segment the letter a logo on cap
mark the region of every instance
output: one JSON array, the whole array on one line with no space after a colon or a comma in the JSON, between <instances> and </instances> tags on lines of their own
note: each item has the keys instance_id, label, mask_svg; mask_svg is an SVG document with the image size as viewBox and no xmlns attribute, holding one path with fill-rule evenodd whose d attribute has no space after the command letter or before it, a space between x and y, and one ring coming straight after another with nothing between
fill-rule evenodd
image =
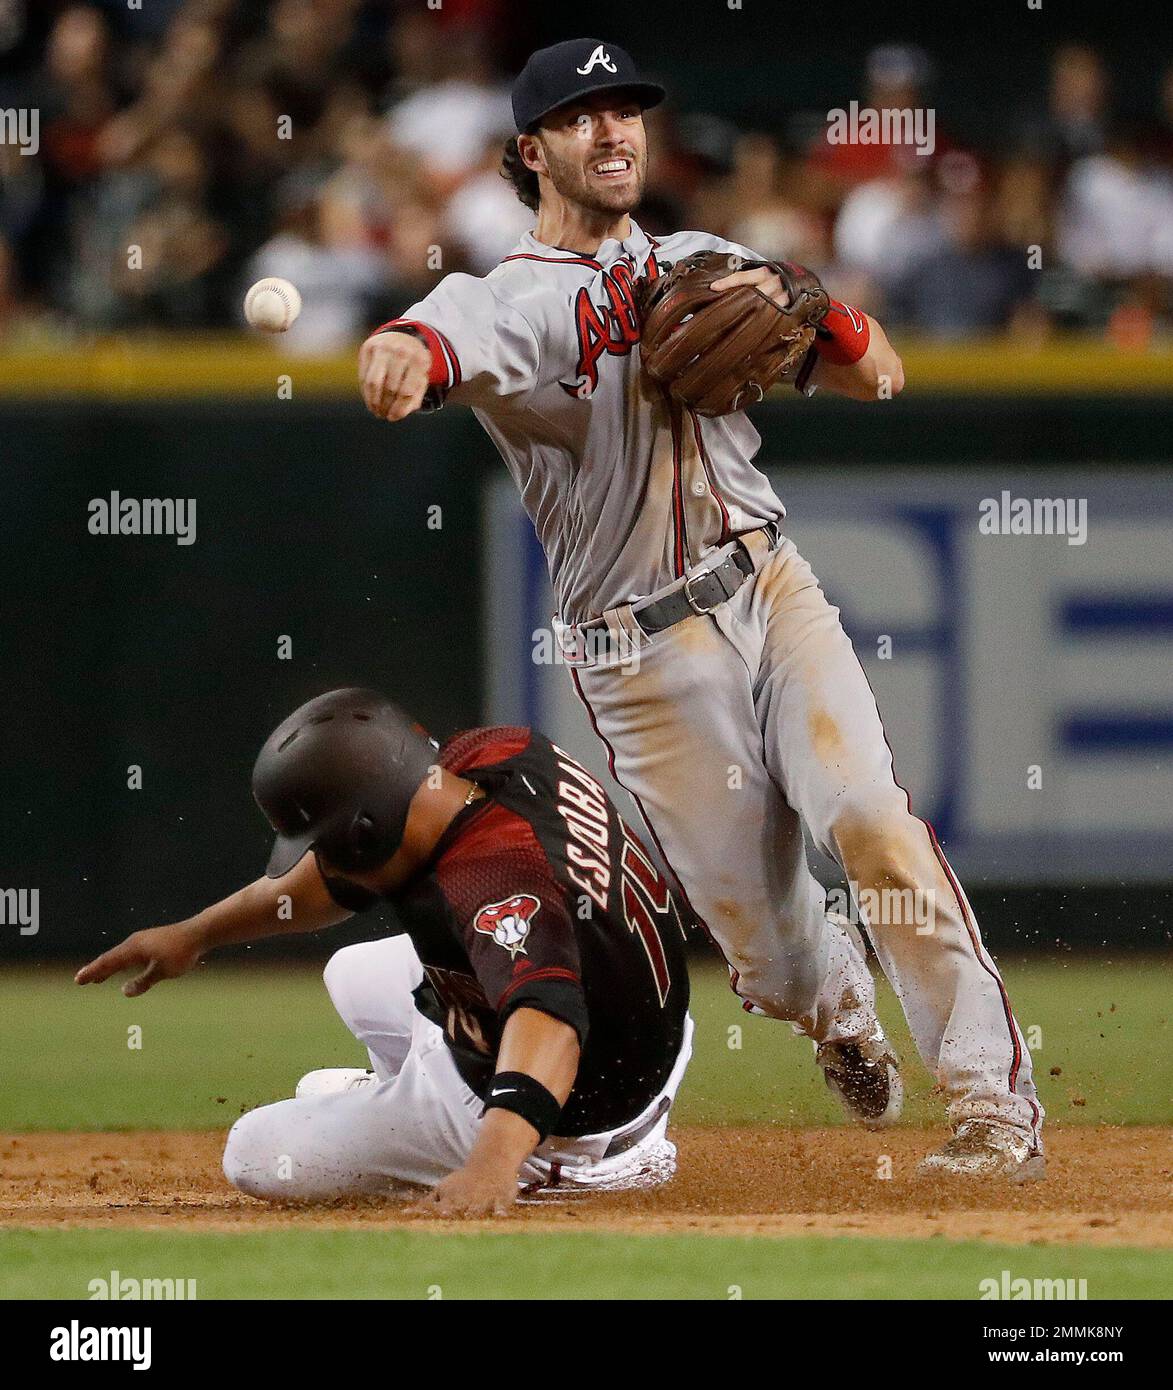
<instances>
[{"instance_id":1,"label":"letter a logo on cap","mask_svg":"<svg viewBox=\"0 0 1173 1390\"><path fill-rule=\"evenodd\" d=\"M595 66L601 66L613 74L617 73L617 69L605 49L604 45L600 44L594 50L584 66L575 69L581 75L589 75Z\"/></svg>"}]
</instances>

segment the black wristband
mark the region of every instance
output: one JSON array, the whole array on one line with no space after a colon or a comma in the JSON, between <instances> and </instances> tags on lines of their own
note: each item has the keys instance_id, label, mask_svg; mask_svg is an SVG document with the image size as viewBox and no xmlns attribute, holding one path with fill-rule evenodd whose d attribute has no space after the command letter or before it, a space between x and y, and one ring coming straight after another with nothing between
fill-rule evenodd
<instances>
[{"instance_id":1,"label":"black wristband","mask_svg":"<svg viewBox=\"0 0 1173 1390\"><path fill-rule=\"evenodd\" d=\"M492 1108L506 1109L521 1116L538 1132L540 1144L552 1131L563 1107L548 1089L530 1075L522 1072L499 1072L493 1078L484 1102L485 1112Z\"/></svg>"}]
</instances>

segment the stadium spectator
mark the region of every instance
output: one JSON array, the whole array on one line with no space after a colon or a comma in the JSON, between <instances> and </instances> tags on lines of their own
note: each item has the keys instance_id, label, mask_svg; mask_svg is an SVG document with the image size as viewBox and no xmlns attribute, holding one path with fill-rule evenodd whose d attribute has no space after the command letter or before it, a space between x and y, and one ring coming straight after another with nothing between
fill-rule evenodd
<instances>
[{"instance_id":1,"label":"stadium spectator","mask_svg":"<svg viewBox=\"0 0 1173 1390\"><path fill-rule=\"evenodd\" d=\"M51 6L14 6L15 29L0 32L0 96L43 114L40 148L34 158L0 144L0 235L6 249L6 314L22 298L85 331L133 325L185 328L238 326L241 282L260 267L301 282L307 305L291 347L324 351L430 288L437 276L453 269L488 272L533 220L497 173L502 137L513 130L506 74L496 59L503 41L525 43L506 0L448 0L438 9L379 0L159 0L131 14L110 0L55 0ZM923 48L897 41L871 50L860 105L874 110L921 111L933 91L934 155L921 156L908 143L829 143L826 115L808 95L750 132L704 109L702 86L677 84L678 100L649 112L650 172L640 222L653 236L684 226L708 228L770 255L817 264L835 293L883 311L889 294L906 328L947 336L1031 322L1038 332L1056 326L1146 337L1169 329L1173 266L1173 72L1127 91L1132 117L1149 100L1149 118L1123 127L1113 107L1111 75L1103 55L1085 43L1064 44L1037 75L1038 110L1008 122L1005 151L992 135L970 155L948 140L942 127L967 115L960 97ZM1023 272L1030 247L1040 248L1041 269Z\"/></svg>"},{"instance_id":2,"label":"stadium spectator","mask_svg":"<svg viewBox=\"0 0 1173 1390\"><path fill-rule=\"evenodd\" d=\"M111 325L155 323L168 327L194 328L219 317L215 271L224 262L229 248L227 231L213 215L208 202L212 174L211 163L195 131L178 124L162 130L130 175L124 209L130 215L118 245L111 247L109 279L97 282L109 295L100 312L102 321Z\"/></svg>"},{"instance_id":3,"label":"stadium spectator","mask_svg":"<svg viewBox=\"0 0 1173 1390\"><path fill-rule=\"evenodd\" d=\"M421 81L392 105L387 118L387 136L395 145L415 155L440 192L453 192L480 164L487 139L499 139L514 129L508 85L492 75L489 60L478 33L442 30L422 17L428 29L430 49L421 44L420 57L431 80ZM417 30L419 16L414 16L411 31Z\"/></svg>"},{"instance_id":4,"label":"stadium spectator","mask_svg":"<svg viewBox=\"0 0 1173 1390\"><path fill-rule=\"evenodd\" d=\"M485 146L479 168L471 173L452 195L447 204L444 222L445 238L453 242L468 271L482 276L495 267L513 248L522 234L533 227L536 215L519 201L512 187L500 175L501 139L495 136Z\"/></svg>"},{"instance_id":5,"label":"stadium spectator","mask_svg":"<svg viewBox=\"0 0 1173 1390\"><path fill-rule=\"evenodd\" d=\"M1034 288L1025 249L1007 244L998 233L995 203L988 189L977 183L969 189L946 194L941 212L945 238L941 246L916 259L890 287L886 306L894 321L913 324L931 337L954 340L1009 329L1018 310L1027 303Z\"/></svg>"},{"instance_id":6,"label":"stadium spectator","mask_svg":"<svg viewBox=\"0 0 1173 1390\"><path fill-rule=\"evenodd\" d=\"M896 174L863 182L846 195L834 227L834 248L838 261L847 270L864 273L880 295L906 274L910 266L942 246L945 236L937 199L936 182L931 168L913 165ZM864 294L865 302L876 303L876 294Z\"/></svg>"},{"instance_id":7,"label":"stadium spectator","mask_svg":"<svg viewBox=\"0 0 1173 1390\"><path fill-rule=\"evenodd\" d=\"M777 141L769 134L758 132L738 135L733 142L728 173L721 179L712 181L704 193L704 226L769 258L792 258L803 263L824 264L828 254L824 218L805 196L805 183L795 162L784 158Z\"/></svg>"},{"instance_id":8,"label":"stadium spectator","mask_svg":"<svg viewBox=\"0 0 1173 1390\"><path fill-rule=\"evenodd\" d=\"M919 155L915 146L905 141L873 140L835 141L830 124L811 150L810 174L822 187L824 202L835 207L851 188L866 181L898 175L905 167L939 155L951 147L938 127L936 107L932 107L933 147L928 155ZM867 57L865 94L859 106L879 114L929 112L925 90L933 79L934 71L930 57L917 45L894 43L877 46Z\"/></svg>"},{"instance_id":9,"label":"stadium spectator","mask_svg":"<svg viewBox=\"0 0 1173 1390\"><path fill-rule=\"evenodd\" d=\"M1103 150L1077 159L1070 168L1061 208L1058 236L1060 256L1080 273L1091 278L1111 280L1173 275L1173 189L1166 174L1146 163L1138 136L1120 127L1105 134Z\"/></svg>"},{"instance_id":10,"label":"stadium spectator","mask_svg":"<svg viewBox=\"0 0 1173 1390\"><path fill-rule=\"evenodd\" d=\"M63 11L52 28L46 49L43 90L39 95L42 113L45 168L62 188L76 187L99 174L103 165L98 153L98 134L117 109L118 91L113 77L108 27L103 16L90 6L78 5Z\"/></svg>"},{"instance_id":11,"label":"stadium spectator","mask_svg":"<svg viewBox=\"0 0 1173 1390\"><path fill-rule=\"evenodd\" d=\"M249 283L267 276L281 276L298 286L306 309L285 335L282 347L295 354L312 355L344 350L364 333L375 313L379 297L388 291L390 278L380 255L359 240L360 228L348 216L330 216L340 208L311 176L295 175L279 195L280 219L278 232L262 246L250 263L240 295Z\"/></svg>"},{"instance_id":12,"label":"stadium spectator","mask_svg":"<svg viewBox=\"0 0 1173 1390\"><path fill-rule=\"evenodd\" d=\"M1108 122L1109 81L1102 57L1087 44L1069 44L1060 48L1053 57L1050 74L1047 109L1043 115L1028 119L1021 134L1021 145L1059 164L1098 153L1103 148Z\"/></svg>"}]
</instances>

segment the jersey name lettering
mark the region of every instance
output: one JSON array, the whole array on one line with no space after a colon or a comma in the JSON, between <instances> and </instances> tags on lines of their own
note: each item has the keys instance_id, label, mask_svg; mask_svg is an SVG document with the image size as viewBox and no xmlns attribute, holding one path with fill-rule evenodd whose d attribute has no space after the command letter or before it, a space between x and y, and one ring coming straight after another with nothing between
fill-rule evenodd
<instances>
[{"instance_id":1,"label":"jersey name lettering","mask_svg":"<svg viewBox=\"0 0 1173 1390\"><path fill-rule=\"evenodd\" d=\"M559 771L566 774L566 780L559 780L557 792L557 807L571 838L566 848L571 867L567 868L568 876L592 898L603 911L607 910L611 876L608 815L605 794L600 784L568 754L555 747ZM580 848L583 843L589 848L587 852Z\"/></svg>"}]
</instances>

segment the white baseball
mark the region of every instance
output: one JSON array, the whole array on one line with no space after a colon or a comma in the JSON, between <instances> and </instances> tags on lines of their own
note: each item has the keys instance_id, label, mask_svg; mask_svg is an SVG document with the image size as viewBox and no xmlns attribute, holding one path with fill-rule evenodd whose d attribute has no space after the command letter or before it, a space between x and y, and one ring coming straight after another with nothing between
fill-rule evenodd
<instances>
[{"instance_id":1,"label":"white baseball","mask_svg":"<svg viewBox=\"0 0 1173 1390\"><path fill-rule=\"evenodd\" d=\"M278 277L266 277L253 285L247 292L244 302L244 313L249 324L266 332L277 333L286 331L298 317L301 307L301 296L296 287L289 281Z\"/></svg>"}]
</instances>

